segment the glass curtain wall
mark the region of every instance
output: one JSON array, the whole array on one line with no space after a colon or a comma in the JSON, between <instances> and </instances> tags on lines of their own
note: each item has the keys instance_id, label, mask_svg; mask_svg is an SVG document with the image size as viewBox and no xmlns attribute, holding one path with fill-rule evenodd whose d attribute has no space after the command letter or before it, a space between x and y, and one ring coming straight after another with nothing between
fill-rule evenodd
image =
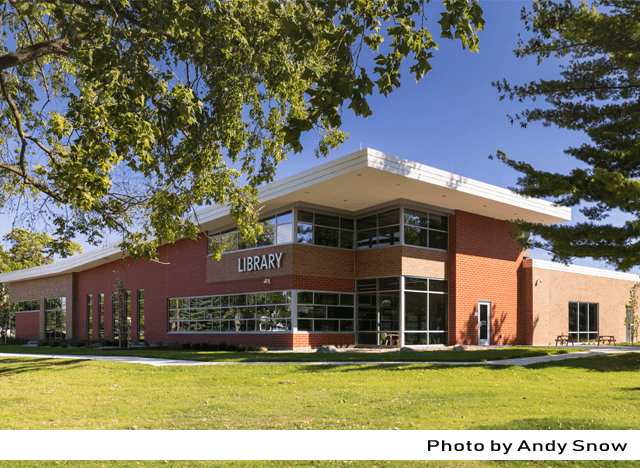
<instances>
[{"instance_id":1,"label":"glass curtain wall","mask_svg":"<svg viewBox=\"0 0 640 468\"><path fill-rule=\"evenodd\" d=\"M405 277L405 331L404 336L406 345L446 345L448 341L448 309L447 280L410 277Z\"/></svg>"},{"instance_id":2,"label":"glass curtain wall","mask_svg":"<svg viewBox=\"0 0 640 468\"><path fill-rule=\"evenodd\" d=\"M216 296L177 298L168 299L168 332L253 332L257 331L274 332L284 332L292 330L292 291L275 291L270 292Z\"/></svg>"},{"instance_id":3,"label":"glass curtain wall","mask_svg":"<svg viewBox=\"0 0 640 468\"><path fill-rule=\"evenodd\" d=\"M405 277L404 298L404 330L401 330L400 319L400 277L389 277L385 278L356 280L357 298L357 344L366 345L396 345L400 343L399 336L403 332L405 345L446 345L448 341L448 285L447 280L411 277Z\"/></svg>"},{"instance_id":4,"label":"glass curtain wall","mask_svg":"<svg viewBox=\"0 0 640 468\"><path fill-rule=\"evenodd\" d=\"M66 339L66 297L61 297L59 298L51 298L45 299L45 337L50 340L61 339Z\"/></svg>"},{"instance_id":5,"label":"glass curtain wall","mask_svg":"<svg viewBox=\"0 0 640 468\"><path fill-rule=\"evenodd\" d=\"M365 279L356 281L357 301L357 330L356 343L367 345L388 345L397 344L400 331L400 277L387 277L389 278Z\"/></svg>"}]
</instances>

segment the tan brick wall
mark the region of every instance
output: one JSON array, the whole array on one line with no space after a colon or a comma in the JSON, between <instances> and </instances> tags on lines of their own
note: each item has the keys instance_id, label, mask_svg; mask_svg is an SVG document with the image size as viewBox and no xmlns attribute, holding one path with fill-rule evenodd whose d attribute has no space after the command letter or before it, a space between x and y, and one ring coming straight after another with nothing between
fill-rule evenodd
<instances>
[{"instance_id":1,"label":"tan brick wall","mask_svg":"<svg viewBox=\"0 0 640 468\"><path fill-rule=\"evenodd\" d=\"M355 276L355 266L354 261L356 252L344 250L307 245L293 244L293 251L294 265L292 274L300 276L329 278L354 280Z\"/></svg>"},{"instance_id":2,"label":"tan brick wall","mask_svg":"<svg viewBox=\"0 0 640 468\"><path fill-rule=\"evenodd\" d=\"M66 297L66 320L67 336L71 337L76 335L75 319L73 313L75 302L74 286L76 279L74 273L40 279L30 280L12 283L9 284L9 302L40 299L40 307L37 333L40 338L44 338L45 331L44 310L45 303L43 299L58 297ZM21 330L20 333L27 333L31 336L36 331L28 330Z\"/></svg>"},{"instance_id":3,"label":"tan brick wall","mask_svg":"<svg viewBox=\"0 0 640 468\"><path fill-rule=\"evenodd\" d=\"M232 252L223 254L221 260L217 261L209 257L206 259L206 283L242 280L247 280L257 278L287 276L293 274L293 245L284 245ZM262 257L263 255L276 254L283 253L281 268L262 270L245 271L241 272L238 271L238 260L250 256L257 256Z\"/></svg>"},{"instance_id":4,"label":"tan brick wall","mask_svg":"<svg viewBox=\"0 0 640 468\"><path fill-rule=\"evenodd\" d=\"M533 300L534 322L540 316L534 335L534 344L555 344L556 335L568 333L568 302L590 302L599 304L599 335L614 335L618 341L626 341L626 330L624 324L626 305L629 299L629 292L635 282L631 281L537 268L532 268L533 285L538 278L543 281L533 288Z\"/></svg>"},{"instance_id":5,"label":"tan brick wall","mask_svg":"<svg viewBox=\"0 0 640 468\"><path fill-rule=\"evenodd\" d=\"M408 276L419 276L424 277L448 279L448 252L444 252L435 250L424 249L408 246L402 246L402 274Z\"/></svg>"},{"instance_id":6,"label":"tan brick wall","mask_svg":"<svg viewBox=\"0 0 640 468\"><path fill-rule=\"evenodd\" d=\"M402 258L403 250L402 246L392 246L355 251L355 266L356 278L370 278L375 277L398 276L402 275Z\"/></svg>"}]
</instances>

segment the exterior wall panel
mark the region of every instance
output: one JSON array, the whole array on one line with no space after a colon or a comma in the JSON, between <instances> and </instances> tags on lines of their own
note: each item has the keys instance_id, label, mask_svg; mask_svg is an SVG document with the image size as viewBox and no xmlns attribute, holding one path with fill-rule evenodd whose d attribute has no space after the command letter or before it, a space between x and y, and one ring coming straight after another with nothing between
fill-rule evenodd
<instances>
[{"instance_id":1,"label":"exterior wall panel","mask_svg":"<svg viewBox=\"0 0 640 468\"><path fill-rule=\"evenodd\" d=\"M37 314L38 318L37 336L33 337L34 317L29 317L28 322L29 331L27 332L33 339L44 338L45 334L45 330L44 309L45 305L44 298L66 297L66 324L67 336L72 337L76 337L76 331L73 311L74 299L74 286L76 278L74 273L70 273L51 277L17 282L9 283L9 300L10 302L40 299L40 310ZM16 314L16 328L18 333L23 333L18 325L18 314Z\"/></svg>"},{"instance_id":2,"label":"exterior wall panel","mask_svg":"<svg viewBox=\"0 0 640 468\"><path fill-rule=\"evenodd\" d=\"M456 265L452 268L455 278L450 287L450 297L455 296L454 300L450 300L453 323L451 323L450 343L477 344L478 336L478 319L474 314L478 312L478 301L483 300L491 301L490 340L491 344L519 344L522 339L521 321L523 304L518 295L518 272L522 259L522 250L509 236L507 222L462 211L456 211L455 215L450 217L450 261Z\"/></svg>"},{"instance_id":3,"label":"exterior wall panel","mask_svg":"<svg viewBox=\"0 0 640 468\"><path fill-rule=\"evenodd\" d=\"M599 303L599 316L598 331L600 335L613 335L618 342L626 340L626 330L624 324L627 303L629 299L629 291L636 281L631 281L537 268L532 267L533 285L539 277L543 282L533 287L534 311L534 325L539 314L540 315L533 344L545 345L554 344L557 335L568 333L568 302L580 302ZM544 322L548 322L548 326L544 326ZM546 312L546 319L542 314Z\"/></svg>"},{"instance_id":4,"label":"exterior wall panel","mask_svg":"<svg viewBox=\"0 0 640 468\"><path fill-rule=\"evenodd\" d=\"M32 312L26 312L16 313L16 337L32 340L36 340L40 338L40 313L36 311Z\"/></svg>"}]
</instances>

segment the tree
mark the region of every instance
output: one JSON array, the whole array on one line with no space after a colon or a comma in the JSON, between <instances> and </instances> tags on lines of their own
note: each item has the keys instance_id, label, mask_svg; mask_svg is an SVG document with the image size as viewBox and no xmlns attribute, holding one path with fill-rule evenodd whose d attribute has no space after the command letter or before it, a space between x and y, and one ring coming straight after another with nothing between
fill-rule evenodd
<instances>
[{"instance_id":1,"label":"tree","mask_svg":"<svg viewBox=\"0 0 640 468\"><path fill-rule=\"evenodd\" d=\"M630 290L630 299L628 304L627 304L624 322L626 328L629 335L629 344L637 343L640 330L640 317L638 314L638 304L637 291L640 287L640 283L636 283Z\"/></svg>"},{"instance_id":2,"label":"tree","mask_svg":"<svg viewBox=\"0 0 640 468\"><path fill-rule=\"evenodd\" d=\"M625 272L640 263L640 160L639 120L640 102L640 38L638 34L640 15L637 2L624 0L600 0L590 5L542 0L534 2L532 12L522 11L522 18L533 35L526 43L521 39L516 53L517 57L537 56L539 62L552 56L564 59L559 79L534 81L520 86L512 86L505 81L494 83L503 98L523 102L527 99L543 98L548 105L525 111L511 118L511 123L518 122L524 127L530 122L540 122L544 125L585 132L591 141L578 147L570 147L564 152L582 162L582 166L564 174L536 170L527 162L517 162L498 151L497 158L524 175L512 190L522 195L534 197L550 197L557 205L571 207L584 203L580 209L589 221L570 226L545 226L515 220L522 233L528 231L544 239L530 242L520 236L521 245L543 248L553 253L553 259L567 263L575 257L589 257L604 261ZM634 218L621 226L601 223L615 209Z\"/></svg>"},{"instance_id":3,"label":"tree","mask_svg":"<svg viewBox=\"0 0 640 468\"><path fill-rule=\"evenodd\" d=\"M107 231L123 234L122 246L133 257L155 258L155 250L162 240L173 241L179 237L195 237L198 231L195 207L227 203L244 236L253 237L261 231L256 220L257 187L272 180L277 166L290 151L302 151L301 137L312 130L317 136L317 155L325 155L345 139L341 117L345 106L364 118L373 113L366 99L375 89L386 95L400 86L400 66L408 60L411 74L418 80L431 68L429 61L437 45L426 26L426 0L410 0L339 2L332 0L297 1L247 0L8 0L0 12L2 48L0 59L0 143L6 149L0 157L1 204L21 210L20 221L33 224L45 222L55 227L55 251L61 253L76 234L86 235L89 242L97 242ZM483 29L482 11L476 0L446 0L441 13L441 37L458 40L472 51L478 50L477 30ZM366 50L377 53L371 76L359 56Z\"/></svg>"},{"instance_id":4,"label":"tree","mask_svg":"<svg viewBox=\"0 0 640 468\"><path fill-rule=\"evenodd\" d=\"M53 253L56 242L47 233L33 233L20 228L15 228L3 237L4 241L10 245L7 251L0 245L0 273L2 273L49 264L54 261ZM0 282L0 329L7 331L10 327L11 313L8 301L8 288L6 284ZM82 247L75 242L70 242L65 252L65 256L73 255L77 252L82 253Z\"/></svg>"}]
</instances>

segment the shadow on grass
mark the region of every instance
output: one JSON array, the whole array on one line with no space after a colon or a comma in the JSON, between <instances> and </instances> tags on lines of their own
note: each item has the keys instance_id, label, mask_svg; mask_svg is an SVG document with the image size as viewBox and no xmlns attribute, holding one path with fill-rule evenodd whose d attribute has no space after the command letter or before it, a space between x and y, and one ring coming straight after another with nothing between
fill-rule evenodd
<instances>
[{"instance_id":1,"label":"shadow on grass","mask_svg":"<svg viewBox=\"0 0 640 468\"><path fill-rule=\"evenodd\" d=\"M85 359L65 359L55 360L51 358L21 358L0 358L0 376L6 376L29 372L48 370L66 370L88 361Z\"/></svg>"},{"instance_id":2,"label":"shadow on grass","mask_svg":"<svg viewBox=\"0 0 640 468\"><path fill-rule=\"evenodd\" d=\"M347 362L376 361L425 362L429 361L468 362L483 362L497 360L543 356L551 354L567 354L567 349L548 348L544 349L522 348L510 348L475 351L431 351L376 353L369 354L361 353L250 353L228 352L212 352L177 350L156 350L152 349L136 350L100 350L81 348L66 348L62 349L40 348L23 348L15 346L7 346L6 348L0 347L0 352L32 354L57 354L61 356L73 354L78 355L114 356L133 356L151 358L186 360L205 362L231 361L240 362Z\"/></svg>"},{"instance_id":3,"label":"shadow on grass","mask_svg":"<svg viewBox=\"0 0 640 468\"><path fill-rule=\"evenodd\" d=\"M566 369L584 369L596 372L635 372L640 371L640 354L629 354L607 355L553 361L525 366L513 365L487 365L480 362L461 365L432 363L426 364L399 363L387 364L377 363L352 365L344 364L329 364L314 366L300 366L298 372L311 373L321 373L326 371L347 373L352 372L360 372L374 370L382 370L388 372L404 372L408 370L417 371L457 369L461 367L481 367L489 371L500 371L516 367L524 367L531 369L561 368Z\"/></svg>"},{"instance_id":4,"label":"shadow on grass","mask_svg":"<svg viewBox=\"0 0 640 468\"><path fill-rule=\"evenodd\" d=\"M526 367L533 369L558 368L567 368L584 369L599 373L640 371L640 353L629 353L625 354L613 354L572 359L568 359L560 361L552 361L544 363L534 364Z\"/></svg>"},{"instance_id":5,"label":"shadow on grass","mask_svg":"<svg viewBox=\"0 0 640 468\"><path fill-rule=\"evenodd\" d=\"M508 421L503 424L478 425L468 428L474 430L628 430L632 429L636 430L640 428L640 422L636 422L632 424L609 423L602 420L590 419L548 417L546 418L528 418L517 420Z\"/></svg>"}]
</instances>

